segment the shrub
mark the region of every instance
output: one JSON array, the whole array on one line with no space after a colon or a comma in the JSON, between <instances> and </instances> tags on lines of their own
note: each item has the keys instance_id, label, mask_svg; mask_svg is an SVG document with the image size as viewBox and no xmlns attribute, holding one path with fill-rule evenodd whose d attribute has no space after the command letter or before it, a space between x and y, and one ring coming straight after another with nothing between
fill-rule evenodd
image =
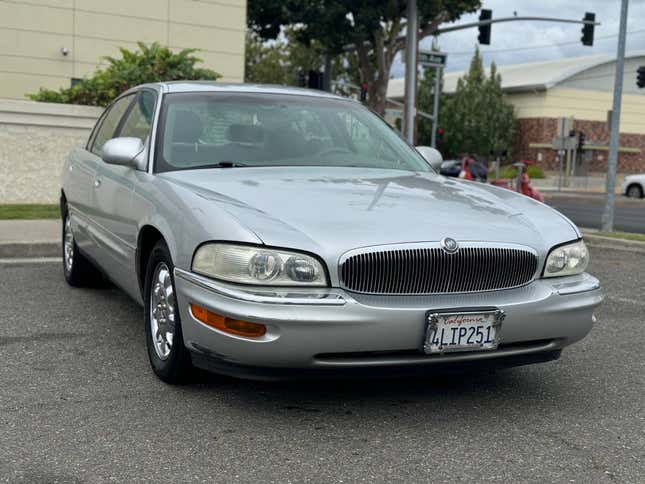
<instances>
[{"instance_id":1,"label":"shrub","mask_svg":"<svg viewBox=\"0 0 645 484\"><path fill-rule=\"evenodd\" d=\"M542 168L534 165L529 165L527 169L527 173L531 179L540 179L545 178L544 172ZM510 165L501 168L500 173L500 178L515 178L517 175L517 169ZM495 174L493 170L493 176Z\"/></svg>"},{"instance_id":2,"label":"shrub","mask_svg":"<svg viewBox=\"0 0 645 484\"><path fill-rule=\"evenodd\" d=\"M195 67L201 60L193 55L197 49L184 49L174 54L170 49L155 42L149 46L139 42L139 50L132 51L120 48L121 58L103 57L108 64L107 68L96 70L92 76L81 80L78 84L66 89L54 90L41 88L38 93L28 95L32 100L46 102L105 106L121 93L134 86L145 83L175 80L215 80L221 77L217 72L204 68Z\"/></svg>"}]
</instances>

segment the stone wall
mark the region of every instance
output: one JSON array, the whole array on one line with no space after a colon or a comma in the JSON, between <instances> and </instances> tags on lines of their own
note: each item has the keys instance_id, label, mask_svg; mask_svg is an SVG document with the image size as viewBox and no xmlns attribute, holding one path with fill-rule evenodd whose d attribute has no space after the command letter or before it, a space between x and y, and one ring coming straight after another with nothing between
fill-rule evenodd
<instances>
[{"instance_id":1,"label":"stone wall","mask_svg":"<svg viewBox=\"0 0 645 484\"><path fill-rule=\"evenodd\" d=\"M85 143L96 120L103 108L0 99L0 204L25 203L57 203L60 191L60 173L63 162L68 152L74 147Z\"/></svg>"},{"instance_id":2,"label":"stone wall","mask_svg":"<svg viewBox=\"0 0 645 484\"><path fill-rule=\"evenodd\" d=\"M557 134L557 126L558 120L554 118L525 118L517 121L514 145L514 159L528 159L537 161L539 166L547 170L558 170L558 162L556 158L556 151L550 148L531 148L530 143L546 143L551 144L552 140ZM640 173L645 172L645 134L620 133L619 147L641 152L619 152L618 163L618 173ZM604 122L580 120L575 119L574 128L585 133L587 146L608 146L609 140L609 133ZM586 172L606 172L608 152L606 149L587 149L582 153L578 153L579 160L583 161Z\"/></svg>"}]
</instances>

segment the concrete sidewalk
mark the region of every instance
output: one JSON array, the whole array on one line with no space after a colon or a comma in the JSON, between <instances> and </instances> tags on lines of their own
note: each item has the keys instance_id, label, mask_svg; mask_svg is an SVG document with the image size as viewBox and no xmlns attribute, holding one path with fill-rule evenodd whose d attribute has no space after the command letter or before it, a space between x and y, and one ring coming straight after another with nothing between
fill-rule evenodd
<instances>
[{"instance_id":1,"label":"concrete sidewalk","mask_svg":"<svg viewBox=\"0 0 645 484\"><path fill-rule=\"evenodd\" d=\"M46 220L0 220L0 258L37 257L51 257L60 256L61 222L59 219L50 219Z\"/></svg>"}]
</instances>

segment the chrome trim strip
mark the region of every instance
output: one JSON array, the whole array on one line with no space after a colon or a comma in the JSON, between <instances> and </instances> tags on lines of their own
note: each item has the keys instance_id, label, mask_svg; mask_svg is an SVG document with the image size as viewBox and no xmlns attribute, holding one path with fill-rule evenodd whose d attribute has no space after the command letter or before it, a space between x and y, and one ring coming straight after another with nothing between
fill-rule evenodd
<instances>
[{"instance_id":1,"label":"chrome trim strip","mask_svg":"<svg viewBox=\"0 0 645 484\"><path fill-rule=\"evenodd\" d=\"M565 281L559 282L553 279L556 278L545 278L546 281L552 284L558 295L564 296L578 294L591 291L598 290L601 288L599 280L587 273L581 273L583 274L572 276L564 276Z\"/></svg>"},{"instance_id":2,"label":"chrome trim strip","mask_svg":"<svg viewBox=\"0 0 645 484\"><path fill-rule=\"evenodd\" d=\"M255 288L251 290L222 283L179 268L174 268L175 277L196 285L204 289L215 292L220 295L247 302L271 304L327 306L341 306L346 304L346 299L341 293L328 288L320 288L313 290L308 290L293 288Z\"/></svg>"},{"instance_id":3,"label":"chrome trim strip","mask_svg":"<svg viewBox=\"0 0 645 484\"><path fill-rule=\"evenodd\" d=\"M355 248L347 251L340 256L339 261L340 266L349 258L355 255L399 249L401 250L412 249L441 248L440 241L420 241L418 242L392 244L387 244ZM482 241L470 240L468 241L458 241L460 248L491 248L514 249L524 250L533 253L536 257L540 257L538 251L532 247L520 244L510 243L495 241Z\"/></svg>"},{"instance_id":4,"label":"chrome trim strip","mask_svg":"<svg viewBox=\"0 0 645 484\"><path fill-rule=\"evenodd\" d=\"M415 356L395 356L382 355L378 357L364 357L349 355L345 357L339 356L331 359L325 354L314 355L315 366L322 367L351 368L355 366L370 367L384 367L390 365L430 365L437 363L453 363L465 361L483 361L500 357L538 353L553 350L562 349L564 340L555 339L543 344L525 347L511 345L507 348L502 347L492 351L482 351L460 352L429 355L421 353Z\"/></svg>"}]
</instances>

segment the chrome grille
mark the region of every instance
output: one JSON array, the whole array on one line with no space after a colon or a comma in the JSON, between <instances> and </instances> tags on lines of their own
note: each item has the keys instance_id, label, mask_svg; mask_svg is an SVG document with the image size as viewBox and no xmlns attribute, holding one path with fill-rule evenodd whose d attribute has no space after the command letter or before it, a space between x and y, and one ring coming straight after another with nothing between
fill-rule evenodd
<instances>
[{"instance_id":1,"label":"chrome grille","mask_svg":"<svg viewBox=\"0 0 645 484\"><path fill-rule=\"evenodd\" d=\"M531 281L535 275L538 263L537 257L532 251L514 248L464 247L451 255L440 248L415 248L395 249L361 253L348 257L341 265L341 285L351 291L370 294L428 294L473 292L506 289L521 286Z\"/></svg>"}]
</instances>

